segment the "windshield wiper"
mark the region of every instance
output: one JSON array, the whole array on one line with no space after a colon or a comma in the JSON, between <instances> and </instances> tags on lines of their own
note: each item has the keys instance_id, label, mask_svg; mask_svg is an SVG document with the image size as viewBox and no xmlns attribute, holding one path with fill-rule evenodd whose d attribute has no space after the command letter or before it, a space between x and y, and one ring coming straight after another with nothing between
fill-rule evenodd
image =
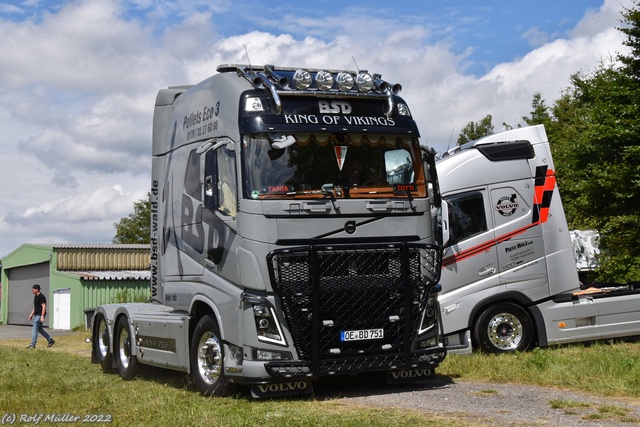
<instances>
[{"instance_id":1,"label":"windshield wiper","mask_svg":"<svg viewBox=\"0 0 640 427\"><path fill-rule=\"evenodd\" d=\"M340 208L332 188L331 190L327 189L323 189L324 194L323 198L328 196L330 198L335 211L339 213Z\"/></svg>"},{"instance_id":2,"label":"windshield wiper","mask_svg":"<svg viewBox=\"0 0 640 427\"><path fill-rule=\"evenodd\" d=\"M320 190L302 190L287 192L286 194L287 196L308 195L314 194L318 195L321 194L323 195L322 199L329 197L332 203L334 210L339 213L340 211L340 207L338 202L332 189L324 188L325 186Z\"/></svg>"}]
</instances>

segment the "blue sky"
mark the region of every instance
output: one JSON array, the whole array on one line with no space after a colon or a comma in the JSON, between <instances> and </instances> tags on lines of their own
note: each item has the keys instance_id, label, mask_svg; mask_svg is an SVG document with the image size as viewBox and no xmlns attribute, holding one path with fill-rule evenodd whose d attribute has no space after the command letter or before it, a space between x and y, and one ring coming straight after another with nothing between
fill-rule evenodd
<instances>
[{"instance_id":1,"label":"blue sky","mask_svg":"<svg viewBox=\"0 0 640 427\"><path fill-rule=\"evenodd\" d=\"M58 1L30 0L0 1L0 186L3 201L0 205L0 258L26 243L109 243L115 232L113 224L132 211L133 203L147 195L150 177L149 150L154 97L160 87L195 83L213 74L218 64L246 62L245 45L253 64L354 69L353 57L360 68L379 73L388 81L402 83L403 93L420 127L422 142L442 151L469 121L478 121L490 113L497 132L503 122L516 126L529 111L532 95L539 91L549 106L569 84L569 76L579 71L587 72L624 49L624 35L615 29L620 23L622 6L631 7L631 0L509 0L438 0L379 2L317 0L313 2L230 0L80 0Z\"/></svg>"}]
</instances>

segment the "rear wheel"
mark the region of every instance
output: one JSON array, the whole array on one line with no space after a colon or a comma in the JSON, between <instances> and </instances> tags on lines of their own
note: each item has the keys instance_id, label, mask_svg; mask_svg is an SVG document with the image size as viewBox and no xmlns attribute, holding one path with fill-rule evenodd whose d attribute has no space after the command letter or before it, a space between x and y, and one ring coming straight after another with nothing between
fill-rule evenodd
<instances>
[{"instance_id":1,"label":"rear wheel","mask_svg":"<svg viewBox=\"0 0 640 427\"><path fill-rule=\"evenodd\" d=\"M474 338L476 346L484 351L492 353L506 353L518 351L525 351L530 348L533 342L533 325L529 314L523 309L517 305L510 303L499 303L488 307L482 312L474 328Z\"/></svg>"},{"instance_id":2,"label":"rear wheel","mask_svg":"<svg viewBox=\"0 0 640 427\"><path fill-rule=\"evenodd\" d=\"M191 350L191 366L196 385L201 393L207 396L214 396L221 397L228 393L230 384L224 374L224 350L221 335L216 320L210 315L200 319L195 328L192 339Z\"/></svg>"},{"instance_id":3,"label":"rear wheel","mask_svg":"<svg viewBox=\"0 0 640 427\"><path fill-rule=\"evenodd\" d=\"M125 380L129 380L133 378L135 374L137 363L137 358L132 353L132 339L127 319L124 315L118 319L116 327L116 333L114 339L114 355L119 374Z\"/></svg>"},{"instance_id":4,"label":"rear wheel","mask_svg":"<svg viewBox=\"0 0 640 427\"><path fill-rule=\"evenodd\" d=\"M94 336L92 340L94 353L103 370L108 371L112 369L112 356L109 341L109 334L106 320L103 314L97 314L95 320Z\"/></svg>"}]
</instances>

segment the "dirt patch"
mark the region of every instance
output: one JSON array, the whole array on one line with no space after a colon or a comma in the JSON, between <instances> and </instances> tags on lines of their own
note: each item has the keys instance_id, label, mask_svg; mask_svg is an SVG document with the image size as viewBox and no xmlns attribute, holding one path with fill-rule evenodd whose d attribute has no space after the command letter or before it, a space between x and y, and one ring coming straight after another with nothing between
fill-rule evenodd
<instances>
[{"instance_id":1,"label":"dirt patch","mask_svg":"<svg viewBox=\"0 0 640 427\"><path fill-rule=\"evenodd\" d=\"M589 394L559 389L517 384L507 384L453 380L444 376L437 376L434 380L413 385L390 386L376 380L366 380L362 381L357 378L328 382L316 388L317 398L340 399L347 403L385 407L407 408L418 411L458 419L463 419L479 425L494 426L513 426L616 427L640 425L640 399L605 398ZM336 389L340 389L338 398Z\"/></svg>"}]
</instances>

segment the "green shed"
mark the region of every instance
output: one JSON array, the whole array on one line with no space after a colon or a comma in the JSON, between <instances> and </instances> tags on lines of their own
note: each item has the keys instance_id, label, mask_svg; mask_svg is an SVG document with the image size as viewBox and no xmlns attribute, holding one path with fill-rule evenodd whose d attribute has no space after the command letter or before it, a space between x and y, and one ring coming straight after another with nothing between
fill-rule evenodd
<instances>
[{"instance_id":1,"label":"green shed","mask_svg":"<svg viewBox=\"0 0 640 427\"><path fill-rule=\"evenodd\" d=\"M148 301L150 288L150 245L130 244L63 244L45 245L25 244L1 259L2 269L0 281L3 285L1 291L0 324L31 325L28 316L33 307L32 285L36 283L41 286L41 291L47 299L47 314L44 326L55 329L72 329L82 326L88 326L93 309L99 305L117 302Z\"/></svg>"}]
</instances>

